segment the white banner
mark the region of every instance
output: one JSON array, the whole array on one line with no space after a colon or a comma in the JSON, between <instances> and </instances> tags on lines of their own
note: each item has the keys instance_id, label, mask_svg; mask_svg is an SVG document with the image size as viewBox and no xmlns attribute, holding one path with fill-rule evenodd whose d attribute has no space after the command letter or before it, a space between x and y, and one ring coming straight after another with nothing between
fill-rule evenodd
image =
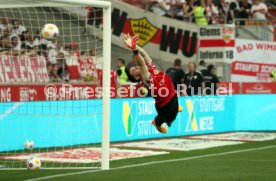
<instances>
[{"instance_id":1,"label":"white banner","mask_svg":"<svg viewBox=\"0 0 276 181\"><path fill-rule=\"evenodd\" d=\"M235 29L234 25L216 25L212 26L200 27L199 32L200 39L199 46L200 47L199 52L199 58L200 60L204 60L207 62L226 62L230 63L232 62L234 57L235 37Z\"/></svg>"},{"instance_id":2,"label":"white banner","mask_svg":"<svg viewBox=\"0 0 276 181\"><path fill-rule=\"evenodd\" d=\"M232 70L231 81L236 82L271 82L270 73L276 69L276 42L268 42L264 41L248 40L236 39L235 46L235 60L232 64Z\"/></svg>"}]
</instances>

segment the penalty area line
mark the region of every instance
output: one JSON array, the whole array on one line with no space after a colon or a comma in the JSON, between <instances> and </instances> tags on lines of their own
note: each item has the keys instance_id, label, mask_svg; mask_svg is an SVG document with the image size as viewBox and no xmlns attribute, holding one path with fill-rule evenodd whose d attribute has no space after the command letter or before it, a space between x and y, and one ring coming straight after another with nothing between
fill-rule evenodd
<instances>
[{"instance_id":1,"label":"penalty area line","mask_svg":"<svg viewBox=\"0 0 276 181\"><path fill-rule=\"evenodd\" d=\"M255 151L268 149L275 148L276 146L276 145L272 145L274 146L267 146L255 148L246 149L233 151L224 152L211 154L202 155L175 159L167 160L155 161L137 164L121 166L120 167L110 168L109 170L116 170L132 168L144 166L147 166L157 164L173 162L183 161L196 159L203 158L213 157L218 156L235 154L239 153ZM85 170L87 171L76 172L63 174L59 174L48 176L29 179L23 181L34 181L47 180L56 178L61 177L71 176L84 174L89 173L97 172L108 171L108 170Z\"/></svg>"}]
</instances>

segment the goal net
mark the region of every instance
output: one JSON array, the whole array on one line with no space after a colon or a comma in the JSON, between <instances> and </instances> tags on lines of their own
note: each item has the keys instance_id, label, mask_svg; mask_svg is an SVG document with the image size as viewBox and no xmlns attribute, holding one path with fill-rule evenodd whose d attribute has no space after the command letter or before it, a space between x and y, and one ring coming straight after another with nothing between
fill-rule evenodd
<instances>
[{"instance_id":1,"label":"goal net","mask_svg":"<svg viewBox=\"0 0 276 181\"><path fill-rule=\"evenodd\" d=\"M41 168L63 168L67 169L74 168L96 168L109 169L109 105L110 94L106 93L110 86L111 7L110 2L89 0L76 1L70 0L43 0L23 1L10 0L1 2L0 11L0 130L0 169L26 169L26 163L31 158L38 158L41 162ZM47 39L41 32L45 24L53 24L57 26L59 31L57 38ZM50 28L48 34L55 33L55 29ZM40 166L34 164L27 167Z\"/></svg>"}]
</instances>

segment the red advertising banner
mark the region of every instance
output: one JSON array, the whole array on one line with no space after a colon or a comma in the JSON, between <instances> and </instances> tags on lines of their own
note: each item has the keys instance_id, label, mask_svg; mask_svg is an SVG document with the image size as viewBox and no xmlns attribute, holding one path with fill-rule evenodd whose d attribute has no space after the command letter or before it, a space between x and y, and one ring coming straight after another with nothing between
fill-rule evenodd
<instances>
[{"instance_id":1,"label":"red advertising banner","mask_svg":"<svg viewBox=\"0 0 276 181\"><path fill-rule=\"evenodd\" d=\"M101 91L99 86L98 88L96 84L76 84L78 85L70 84L50 84L46 85L1 85L0 88L0 102L9 102L30 101L34 101L57 100L74 100L89 99L96 98L100 95Z\"/></svg>"},{"instance_id":2,"label":"red advertising banner","mask_svg":"<svg viewBox=\"0 0 276 181\"><path fill-rule=\"evenodd\" d=\"M100 98L102 93L102 88L95 84L48 84L46 85L0 85L0 102L11 102L34 101L61 100L79 100ZM225 82L221 82L218 90L220 90L219 95L232 94L276 94L276 83L258 83L260 82L251 83ZM136 91L141 91L140 85L125 84L118 88L111 86L110 90L108 90L112 98L120 97L124 98L131 97L138 97L139 95L143 95L143 93L139 93Z\"/></svg>"},{"instance_id":3,"label":"red advertising banner","mask_svg":"<svg viewBox=\"0 0 276 181\"><path fill-rule=\"evenodd\" d=\"M220 82L219 85L218 92L219 90L218 94L220 95L227 94L239 94L241 89L240 83L236 82Z\"/></svg>"},{"instance_id":4,"label":"red advertising banner","mask_svg":"<svg viewBox=\"0 0 276 181\"><path fill-rule=\"evenodd\" d=\"M35 56L32 57L28 56L13 56L1 55L0 58L0 83L11 83L38 82L47 82L50 80L49 79L46 66L46 61L43 57Z\"/></svg>"},{"instance_id":5,"label":"red advertising banner","mask_svg":"<svg viewBox=\"0 0 276 181\"><path fill-rule=\"evenodd\" d=\"M245 94L273 94L271 93L275 94L276 92L276 82L274 83L268 82L262 83L256 82L254 83L242 83L242 92L240 93Z\"/></svg>"},{"instance_id":6,"label":"red advertising banner","mask_svg":"<svg viewBox=\"0 0 276 181\"><path fill-rule=\"evenodd\" d=\"M276 69L276 64L270 64L258 63L248 62L236 61L232 63L232 74L248 76L253 76L257 78L257 80L264 81L268 82L271 78L270 75L272 71Z\"/></svg>"}]
</instances>

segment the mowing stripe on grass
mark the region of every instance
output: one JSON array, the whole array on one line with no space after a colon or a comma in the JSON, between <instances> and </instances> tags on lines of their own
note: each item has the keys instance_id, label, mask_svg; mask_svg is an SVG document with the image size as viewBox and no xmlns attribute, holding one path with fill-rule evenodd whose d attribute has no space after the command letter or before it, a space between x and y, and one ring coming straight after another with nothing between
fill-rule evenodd
<instances>
[{"instance_id":1,"label":"mowing stripe on grass","mask_svg":"<svg viewBox=\"0 0 276 181\"><path fill-rule=\"evenodd\" d=\"M256 148L245 149L241 150L224 152L220 153L209 154L205 155L195 156L183 158L167 160L157 161L155 161L143 163L133 165L129 165L112 168L109 169L111 170L115 170L131 168L139 167L144 166L148 166L150 165L163 163L174 162L190 160L201 158L204 158L218 156L234 154L239 153L254 151L263 150L267 149L274 148L276 147L276 145L272 145L274 146L268 146ZM69 176L84 174L89 173L107 171L105 170L85 170L87 171L75 172L73 173L59 174L48 176L31 179L30 179L24 181L36 181L53 179L55 178Z\"/></svg>"}]
</instances>

